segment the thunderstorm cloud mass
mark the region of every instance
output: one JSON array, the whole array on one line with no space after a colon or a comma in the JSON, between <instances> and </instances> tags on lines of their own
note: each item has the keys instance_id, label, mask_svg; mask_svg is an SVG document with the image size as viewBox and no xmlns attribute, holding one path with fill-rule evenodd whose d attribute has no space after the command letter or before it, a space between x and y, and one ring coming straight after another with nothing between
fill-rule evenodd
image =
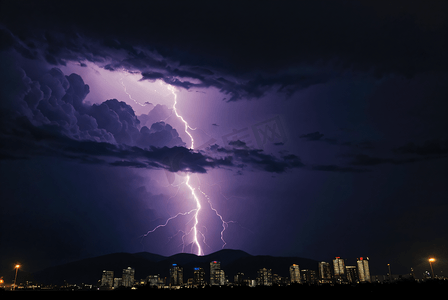
<instances>
[{"instance_id":1,"label":"thunderstorm cloud mass","mask_svg":"<svg viewBox=\"0 0 448 300\"><path fill-rule=\"evenodd\" d=\"M55 265L114 252L149 252L166 256L182 252L203 255L222 249L239 249L255 255L296 256L328 261L337 256L348 257L370 256L372 273L379 273L392 261L397 274L406 274L411 267L423 273L429 256L439 257L439 271L448 270L447 207L448 189L447 14L448 4L443 1L229 1L45 1L0 1L0 184L1 196L0 225L0 272L19 260L32 272Z\"/></svg>"}]
</instances>

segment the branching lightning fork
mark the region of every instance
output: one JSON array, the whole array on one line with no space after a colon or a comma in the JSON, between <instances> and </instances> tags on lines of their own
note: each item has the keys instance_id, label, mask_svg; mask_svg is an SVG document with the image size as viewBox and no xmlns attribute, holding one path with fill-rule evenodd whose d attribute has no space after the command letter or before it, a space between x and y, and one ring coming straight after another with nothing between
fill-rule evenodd
<instances>
[{"instance_id":1,"label":"branching lightning fork","mask_svg":"<svg viewBox=\"0 0 448 300\"><path fill-rule=\"evenodd\" d=\"M146 103L144 104L140 103L140 102L133 98L132 97L127 91L127 89L123 81L123 77L122 76L119 80L121 85L122 85L123 88L125 93L128 95L129 99L133 101L137 104L143 107L147 105Z\"/></svg>"},{"instance_id":2,"label":"branching lightning fork","mask_svg":"<svg viewBox=\"0 0 448 300\"><path fill-rule=\"evenodd\" d=\"M186 173L186 179L185 184L191 192L191 194L197 207L187 212L179 213L172 217L168 218L164 224L159 225L142 236L142 238L162 227L167 226L170 221L182 215L182 216L194 213L193 220L194 218L194 223L191 229L187 233L183 232L182 240L183 250L184 248L184 238L191 233L193 234L193 244L196 248L196 254L200 256L204 254L203 250L199 242L198 235L202 235L202 243L207 246L208 246L205 240L205 235L197 229L200 222L199 217L199 213L201 209L201 204L199 199L196 193L196 189L190 184L190 174ZM185 119L178 113L176 105L177 105L177 95L174 87L168 84L167 87L170 90L174 97L174 102L172 107L175 114L178 119L181 120L184 125L184 130L191 140L190 149L194 149L195 144L194 139L192 135L188 130L197 130L191 127ZM224 232L228 226L229 223L236 223L232 221L224 221L223 217L219 213L212 205L208 196L198 186L198 190L202 193L207 200L210 207L220 219L222 223L221 239L223 243L222 249L226 244L224 237Z\"/></svg>"}]
</instances>

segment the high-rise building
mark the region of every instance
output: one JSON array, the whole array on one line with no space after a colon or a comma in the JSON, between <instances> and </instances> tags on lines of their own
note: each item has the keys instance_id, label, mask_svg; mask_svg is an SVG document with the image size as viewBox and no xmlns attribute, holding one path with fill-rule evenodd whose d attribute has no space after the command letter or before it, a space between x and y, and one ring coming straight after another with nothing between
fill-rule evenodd
<instances>
[{"instance_id":1,"label":"high-rise building","mask_svg":"<svg viewBox=\"0 0 448 300\"><path fill-rule=\"evenodd\" d=\"M217 285L217 286L226 284L225 283L225 277L224 272L220 267L220 262L218 261L213 261L211 262L210 263L210 285Z\"/></svg>"},{"instance_id":2,"label":"high-rise building","mask_svg":"<svg viewBox=\"0 0 448 300\"><path fill-rule=\"evenodd\" d=\"M114 273L113 271L109 271L103 270L101 282L101 286L106 287L113 287L114 281Z\"/></svg>"},{"instance_id":3,"label":"high-rise building","mask_svg":"<svg viewBox=\"0 0 448 300\"><path fill-rule=\"evenodd\" d=\"M226 285L225 273L224 270L220 269L222 270L218 270L216 273L218 284L218 285L222 286Z\"/></svg>"},{"instance_id":4,"label":"high-rise building","mask_svg":"<svg viewBox=\"0 0 448 300\"><path fill-rule=\"evenodd\" d=\"M339 257L335 257L335 259L333 259L333 266L334 274L334 278L337 283L341 283L346 281L346 272L344 259L343 259Z\"/></svg>"},{"instance_id":5,"label":"high-rise building","mask_svg":"<svg viewBox=\"0 0 448 300\"><path fill-rule=\"evenodd\" d=\"M157 287L159 288L163 286L163 282L162 277L161 279L159 275L149 275L146 277L146 281L149 286L153 287Z\"/></svg>"},{"instance_id":6,"label":"high-rise building","mask_svg":"<svg viewBox=\"0 0 448 300\"><path fill-rule=\"evenodd\" d=\"M302 270L301 271L302 282L304 283L311 284L315 284L316 282L316 274L315 270L304 269Z\"/></svg>"},{"instance_id":7,"label":"high-rise building","mask_svg":"<svg viewBox=\"0 0 448 300\"><path fill-rule=\"evenodd\" d=\"M369 262L368 264L369 258L363 259L363 257L360 257L357 261L357 263L359 279L360 282L371 282L369 267Z\"/></svg>"},{"instance_id":8,"label":"high-rise building","mask_svg":"<svg viewBox=\"0 0 448 300\"><path fill-rule=\"evenodd\" d=\"M127 269L123 269L122 278L122 285L125 287L132 287L134 283L134 279L135 271L133 268L129 267Z\"/></svg>"},{"instance_id":9,"label":"high-rise building","mask_svg":"<svg viewBox=\"0 0 448 300\"><path fill-rule=\"evenodd\" d=\"M332 278L331 272L331 268L330 263L322 261L323 262L319 262L318 266L318 270L319 282L324 284L329 283L331 282Z\"/></svg>"},{"instance_id":10,"label":"high-rise building","mask_svg":"<svg viewBox=\"0 0 448 300\"><path fill-rule=\"evenodd\" d=\"M290 282L288 277L283 277L277 274L273 274L272 277L272 284L275 286L287 286Z\"/></svg>"},{"instance_id":11,"label":"high-rise building","mask_svg":"<svg viewBox=\"0 0 448 300\"><path fill-rule=\"evenodd\" d=\"M195 269L194 267L193 281L193 285L197 286L201 286L205 285L205 273L203 269L203 268L196 267Z\"/></svg>"},{"instance_id":12,"label":"high-rise building","mask_svg":"<svg viewBox=\"0 0 448 300\"><path fill-rule=\"evenodd\" d=\"M295 264L294 264L289 267L290 278L290 282L293 283L300 283L301 281L301 279L299 265Z\"/></svg>"},{"instance_id":13,"label":"high-rise building","mask_svg":"<svg viewBox=\"0 0 448 300\"><path fill-rule=\"evenodd\" d=\"M346 278L349 283L358 283L359 281L358 273L357 270L356 266L347 266L345 267L346 271Z\"/></svg>"},{"instance_id":14,"label":"high-rise building","mask_svg":"<svg viewBox=\"0 0 448 300\"><path fill-rule=\"evenodd\" d=\"M122 286L122 278L118 277L116 278L114 278L114 286L113 284L114 289L118 288Z\"/></svg>"},{"instance_id":15,"label":"high-rise building","mask_svg":"<svg viewBox=\"0 0 448 300\"><path fill-rule=\"evenodd\" d=\"M263 268L258 270L257 283L257 285L266 286L272 286L272 270L270 269Z\"/></svg>"},{"instance_id":16,"label":"high-rise building","mask_svg":"<svg viewBox=\"0 0 448 300\"><path fill-rule=\"evenodd\" d=\"M172 264L172 266L170 269L170 285L173 286L181 286L183 283L183 268L179 266L176 264Z\"/></svg>"},{"instance_id":17,"label":"high-rise building","mask_svg":"<svg viewBox=\"0 0 448 300\"><path fill-rule=\"evenodd\" d=\"M239 286L243 285L244 281L244 273L239 272L235 275L234 276L234 284Z\"/></svg>"}]
</instances>

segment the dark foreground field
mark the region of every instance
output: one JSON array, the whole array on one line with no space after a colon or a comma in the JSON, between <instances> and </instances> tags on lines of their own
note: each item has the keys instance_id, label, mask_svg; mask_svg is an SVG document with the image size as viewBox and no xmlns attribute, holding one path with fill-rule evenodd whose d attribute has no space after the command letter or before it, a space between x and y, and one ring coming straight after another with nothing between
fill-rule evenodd
<instances>
[{"instance_id":1,"label":"dark foreground field","mask_svg":"<svg viewBox=\"0 0 448 300\"><path fill-rule=\"evenodd\" d=\"M117 294L125 294L140 297L185 297L198 295L205 296L238 297L255 296L277 296L289 293L293 297L306 295L321 296L339 295L348 297L369 296L381 297L385 296L392 297L413 297L437 295L443 298L448 294L448 281L435 280L420 283L411 281L407 282L400 282L389 284L362 284L351 286L349 285L323 286L293 285L285 287L257 287L253 288L245 287L208 287L201 289L181 289L177 290L157 289L146 287L141 287L136 290L124 290L102 291L93 290L87 291L43 290L24 290L15 292L9 291L3 291L3 295L15 293L25 294L36 293L44 293L48 296L59 296L61 293L98 294L104 295L106 292L110 295Z\"/></svg>"}]
</instances>

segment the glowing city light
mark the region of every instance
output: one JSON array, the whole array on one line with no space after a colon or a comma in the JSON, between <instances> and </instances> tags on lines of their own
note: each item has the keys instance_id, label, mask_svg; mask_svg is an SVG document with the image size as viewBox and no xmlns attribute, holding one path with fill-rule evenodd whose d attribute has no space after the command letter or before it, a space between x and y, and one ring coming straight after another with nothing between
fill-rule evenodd
<instances>
[{"instance_id":1,"label":"glowing city light","mask_svg":"<svg viewBox=\"0 0 448 300\"><path fill-rule=\"evenodd\" d=\"M435 279L434 278L434 272L432 263L436 261L437 260L433 257L430 257L428 260L430 265L431 271L431 278Z\"/></svg>"}]
</instances>

